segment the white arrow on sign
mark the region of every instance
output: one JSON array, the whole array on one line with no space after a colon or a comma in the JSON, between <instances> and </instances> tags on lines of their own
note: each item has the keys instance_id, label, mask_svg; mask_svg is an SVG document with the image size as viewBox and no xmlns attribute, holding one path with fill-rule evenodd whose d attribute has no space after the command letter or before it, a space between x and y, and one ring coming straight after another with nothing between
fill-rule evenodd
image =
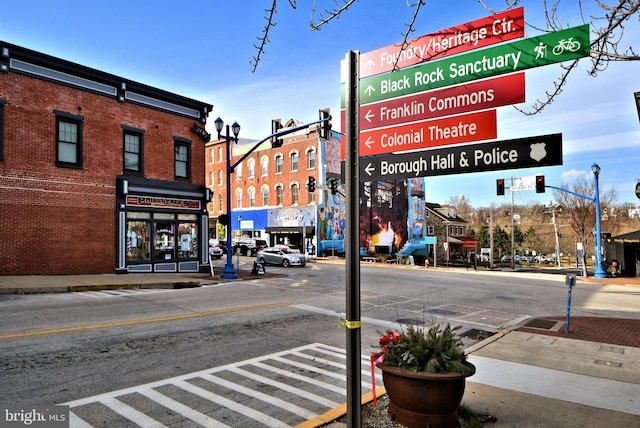
<instances>
[{"instance_id":1,"label":"white arrow on sign","mask_svg":"<svg viewBox=\"0 0 640 428\"><path fill-rule=\"evenodd\" d=\"M373 171L375 171L375 167L372 167L372 165L370 162L365 169L365 171L369 176L373 175L370 173Z\"/></svg>"},{"instance_id":2,"label":"white arrow on sign","mask_svg":"<svg viewBox=\"0 0 640 428\"><path fill-rule=\"evenodd\" d=\"M372 137L368 136L367 140L364 144L366 145L368 149L371 149L371 145L376 142L374 140L370 138Z\"/></svg>"},{"instance_id":3,"label":"white arrow on sign","mask_svg":"<svg viewBox=\"0 0 640 428\"><path fill-rule=\"evenodd\" d=\"M365 65L365 67L369 70L371 70L372 67L375 67L376 63L370 59L369 59Z\"/></svg>"},{"instance_id":4,"label":"white arrow on sign","mask_svg":"<svg viewBox=\"0 0 640 428\"><path fill-rule=\"evenodd\" d=\"M365 116L365 118L370 124L371 122L371 118L376 116L375 115L370 109Z\"/></svg>"},{"instance_id":5,"label":"white arrow on sign","mask_svg":"<svg viewBox=\"0 0 640 428\"><path fill-rule=\"evenodd\" d=\"M366 88L365 93L369 96L371 96L371 93L374 92L375 92L375 88L371 85L370 85Z\"/></svg>"}]
</instances>

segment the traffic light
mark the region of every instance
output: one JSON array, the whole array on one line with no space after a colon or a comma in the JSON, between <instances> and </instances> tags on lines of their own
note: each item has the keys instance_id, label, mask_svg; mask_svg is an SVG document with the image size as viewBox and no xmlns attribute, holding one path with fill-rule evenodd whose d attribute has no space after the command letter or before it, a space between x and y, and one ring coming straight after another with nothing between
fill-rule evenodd
<instances>
[{"instance_id":1,"label":"traffic light","mask_svg":"<svg viewBox=\"0 0 640 428\"><path fill-rule=\"evenodd\" d=\"M283 128L283 127L281 123L281 119L273 119L272 122L272 134L276 134L279 130ZM281 146L283 145L283 141L282 137L272 136L271 140L272 148L282 147Z\"/></svg>"},{"instance_id":2,"label":"traffic light","mask_svg":"<svg viewBox=\"0 0 640 428\"><path fill-rule=\"evenodd\" d=\"M316 181L314 177L313 176L309 176L308 179L308 191L311 192L315 192L316 188Z\"/></svg>"},{"instance_id":3,"label":"traffic light","mask_svg":"<svg viewBox=\"0 0 640 428\"><path fill-rule=\"evenodd\" d=\"M607 241L611 240L612 237L610 232L602 232L602 239Z\"/></svg>"},{"instance_id":4,"label":"traffic light","mask_svg":"<svg viewBox=\"0 0 640 428\"><path fill-rule=\"evenodd\" d=\"M545 193L545 179L544 175L540 175L536 176L535 181L536 193Z\"/></svg>"},{"instance_id":5,"label":"traffic light","mask_svg":"<svg viewBox=\"0 0 640 428\"><path fill-rule=\"evenodd\" d=\"M337 193L337 180L333 179L329 179L329 183L331 194L334 195Z\"/></svg>"},{"instance_id":6,"label":"traffic light","mask_svg":"<svg viewBox=\"0 0 640 428\"><path fill-rule=\"evenodd\" d=\"M497 195L499 196L503 196L505 193L505 186L504 179L497 179L496 184Z\"/></svg>"},{"instance_id":7,"label":"traffic light","mask_svg":"<svg viewBox=\"0 0 640 428\"><path fill-rule=\"evenodd\" d=\"M320 124L320 138L326 140L331 139L331 117L329 108L319 110L319 120L326 120Z\"/></svg>"}]
</instances>

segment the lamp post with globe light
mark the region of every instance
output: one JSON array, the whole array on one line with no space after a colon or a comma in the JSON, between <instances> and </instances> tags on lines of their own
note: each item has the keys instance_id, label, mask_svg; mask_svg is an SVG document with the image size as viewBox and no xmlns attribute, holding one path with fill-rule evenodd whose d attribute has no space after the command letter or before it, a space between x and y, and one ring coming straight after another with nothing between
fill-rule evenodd
<instances>
[{"instance_id":1,"label":"lamp post with globe light","mask_svg":"<svg viewBox=\"0 0 640 428\"><path fill-rule=\"evenodd\" d=\"M226 228L226 251L227 259L222 273L220 277L224 279L237 279L237 275L233 264L232 253L232 238L231 215L231 174L233 171L231 164L231 142L238 142L238 137L240 130L240 125L235 121L231 127L234 136L230 136L230 126L226 124L226 135L224 136L226 144L226 210L228 219ZM221 132L225 124L219 116L214 122L218 135L219 141L222 137Z\"/></svg>"},{"instance_id":2,"label":"lamp post with globe light","mask_svg":"<svg viewBox=\"0 0 640 428\"><path fill-rule=\"evenodd\" d=\"M596 213L596 269L594 274L594 278L606 278L606 274L602 265L602 250L601 243L602 245L601 222L599 192L599 176L601 169L595 162L591 167L594 176L595 186L595 198L594 198Z\"/></svg>"}]
</instances>

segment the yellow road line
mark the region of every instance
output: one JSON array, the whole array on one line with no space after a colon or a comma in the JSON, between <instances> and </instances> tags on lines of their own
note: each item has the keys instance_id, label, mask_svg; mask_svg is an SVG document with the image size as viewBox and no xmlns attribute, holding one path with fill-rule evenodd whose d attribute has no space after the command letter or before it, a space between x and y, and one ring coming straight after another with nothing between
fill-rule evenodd
<instances>
[{"instance_id":1,"label":"yellow road line","mask_svg":"<svg viewBox=\"0 0 640 428\"><path fill-rule=\"evenodd\" d=\"M282 302L269 304L228 308L209 311L166 316L134 319L76 326L70 326L46 329L29 330L5 333L0 334L0 341L5 340L24 338L49 335L96 330L136 325L180 320L246 311L275 308L292 305L292 302Z\"/></svg>"}]
</instances>

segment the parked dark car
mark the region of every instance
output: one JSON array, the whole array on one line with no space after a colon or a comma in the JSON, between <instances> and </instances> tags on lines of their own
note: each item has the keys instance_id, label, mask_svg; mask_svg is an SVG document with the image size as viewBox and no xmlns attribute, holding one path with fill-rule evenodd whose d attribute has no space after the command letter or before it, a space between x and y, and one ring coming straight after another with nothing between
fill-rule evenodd
<instances>
[{"instance_id":1,"label":"parked dark car","mask_svg":"<svg viewBox=\"0 0 640 428\"><path fill-rule=\"evenodd\" d=\"M234 245L233 249L233 253L236 255L239 249L240 254L247 256L255 256L261 249L269 247L267 241L262 239L248 238L244 238Z\"/></svg>"}]
</instances>

